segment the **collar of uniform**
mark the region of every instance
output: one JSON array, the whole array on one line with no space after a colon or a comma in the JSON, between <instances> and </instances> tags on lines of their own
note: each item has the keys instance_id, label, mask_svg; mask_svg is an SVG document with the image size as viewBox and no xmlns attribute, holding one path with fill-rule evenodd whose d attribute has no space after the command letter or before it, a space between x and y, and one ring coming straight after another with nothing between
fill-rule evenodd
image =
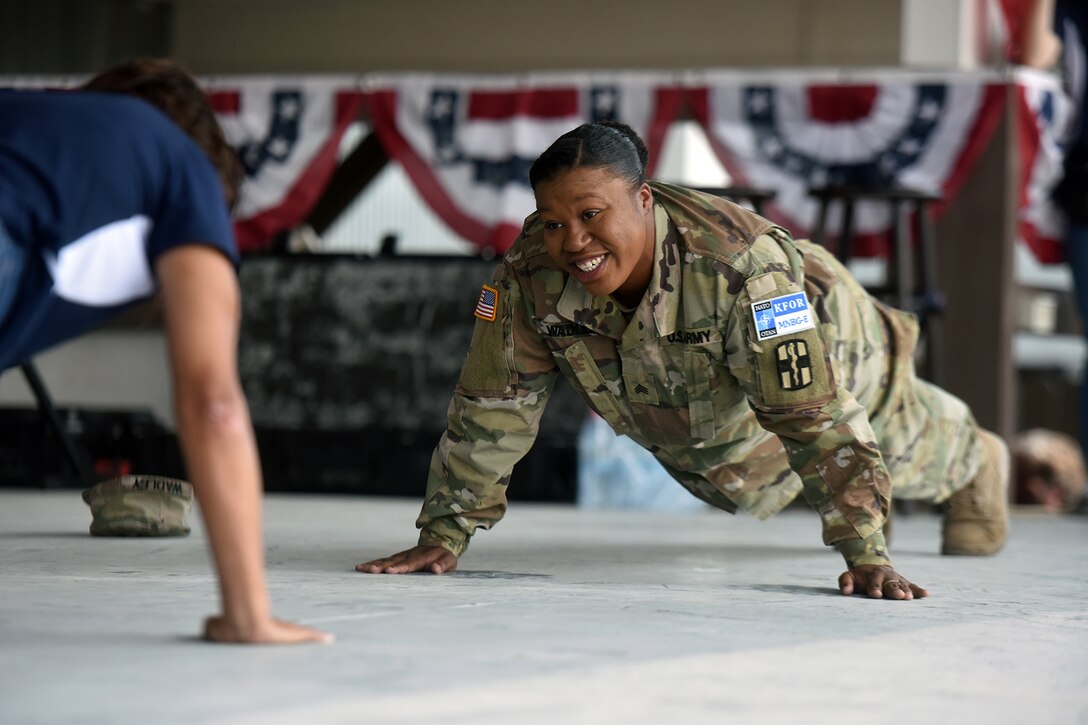
<instances>
[{"instance_id":1,"label":"collar of uniform","mask_svg":"<svg viewBox=\"0 0 1088 725\"><path fill-rule=\"evenodd\" d=\"M568 276L562 293L556 305L556 312L561 316L595 332L617 340L621 338L627 323L618 304L610 297L598 297L591 294L572 276Z\"/></svg>"},{"instance_id":2,"label":"collar of uniform","mask_svg":"<svg viewBox=\"0 0 1088 725\"><path fill-rule=\"evenodd\" d=\"M655 204L655 248L654 265L650 284L622 338L621 348L627 349L639 346L651 340L669 335L676 330L678 311L679 281L679 247L678 230L670 221L667 213L660 204Z\"/></svg>"}]
</instances>

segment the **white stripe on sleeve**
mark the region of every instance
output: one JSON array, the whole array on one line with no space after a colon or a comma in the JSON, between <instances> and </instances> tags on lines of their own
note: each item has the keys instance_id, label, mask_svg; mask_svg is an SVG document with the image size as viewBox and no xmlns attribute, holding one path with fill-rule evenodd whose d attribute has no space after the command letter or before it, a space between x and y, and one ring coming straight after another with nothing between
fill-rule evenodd
<instances>
[{"instance_id":1,"label":"white stripe on sleeve","mask_svg":"<svg viewBox=\"0 0 1088 725\"><path fill-rule=\"evenodd\" d=\"M62 248L59 255L45 252L45 260L54 280L53 293L62 299L89 306L111 306L125 303L149 296L153 292L155 285L145 249L145 242L152 225L150 218L144 215L137 215L98 228Z\"/></svg>"}]
</instances>

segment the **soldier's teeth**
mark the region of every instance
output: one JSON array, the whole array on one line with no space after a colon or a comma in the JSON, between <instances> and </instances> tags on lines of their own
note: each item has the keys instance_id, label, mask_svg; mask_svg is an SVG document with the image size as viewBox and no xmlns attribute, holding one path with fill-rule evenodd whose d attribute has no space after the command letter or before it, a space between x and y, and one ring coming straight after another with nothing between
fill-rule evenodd
<instances>
[{"instance_id":1,"label":"soldier's teeth","mask_svg":"<svg viewBox=\"0 0 1088 725\"><path fill-rule=\"evenodd\" d=\"M590 272L597 268L604 259L604 255L592 259L577 263L576 265L582 272Z\"/></svg>"}]
</instances>

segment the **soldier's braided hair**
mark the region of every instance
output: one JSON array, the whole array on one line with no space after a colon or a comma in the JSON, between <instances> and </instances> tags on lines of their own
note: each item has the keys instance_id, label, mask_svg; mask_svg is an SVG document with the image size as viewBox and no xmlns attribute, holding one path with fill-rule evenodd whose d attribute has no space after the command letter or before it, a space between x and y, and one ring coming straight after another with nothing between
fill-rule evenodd
<instances>
[{"instance_id":1,"label":"soldier's braided hair","mask_svg":"<svg viewBox=\"0 0 1088 725\"><path fill-rule=\"evenodd\" d=\"M562 135L537 158L529 172L530 185L533 189L566 171L577 168L604 168L625 181L634 189L646 181L645 172L648 155L645 145L636 132L627 125L616 121L600 121L592 124L584 124Z\"/></svg>"},{"instance_id":2,"label":"soldier's braided hair","mask_svg":"<svg viewBox=\"0 0 1088 725\"><path fill-rule=\"evenodd\" d=\"M137 58L103 71L85 83L81 88L87 90L136 96L154 105L168 116L203 149L218 173L228 207L233 209L244 174L244 170L238 157L226 141L213 109L204 93L190 73L174 60L160 58Z\"/></svg>"}]
</instances>

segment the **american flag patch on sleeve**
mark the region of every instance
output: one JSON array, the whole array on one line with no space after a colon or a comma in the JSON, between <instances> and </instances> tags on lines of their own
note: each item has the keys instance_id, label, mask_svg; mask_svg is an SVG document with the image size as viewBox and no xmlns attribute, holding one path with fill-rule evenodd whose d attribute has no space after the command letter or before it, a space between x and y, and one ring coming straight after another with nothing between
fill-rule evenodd
<instances>
[{"instance_id":1,"label":"american flag patch on sleeve","mask_svg":"<svg viewBox=\"0 0 1088 725\"><path fill-rule=\"evenodd\" d=\"M498 297L498 290L484 284L474 313L476 317L488 321L495 321L497 315Z\"/></svg>"}]
</instances>

